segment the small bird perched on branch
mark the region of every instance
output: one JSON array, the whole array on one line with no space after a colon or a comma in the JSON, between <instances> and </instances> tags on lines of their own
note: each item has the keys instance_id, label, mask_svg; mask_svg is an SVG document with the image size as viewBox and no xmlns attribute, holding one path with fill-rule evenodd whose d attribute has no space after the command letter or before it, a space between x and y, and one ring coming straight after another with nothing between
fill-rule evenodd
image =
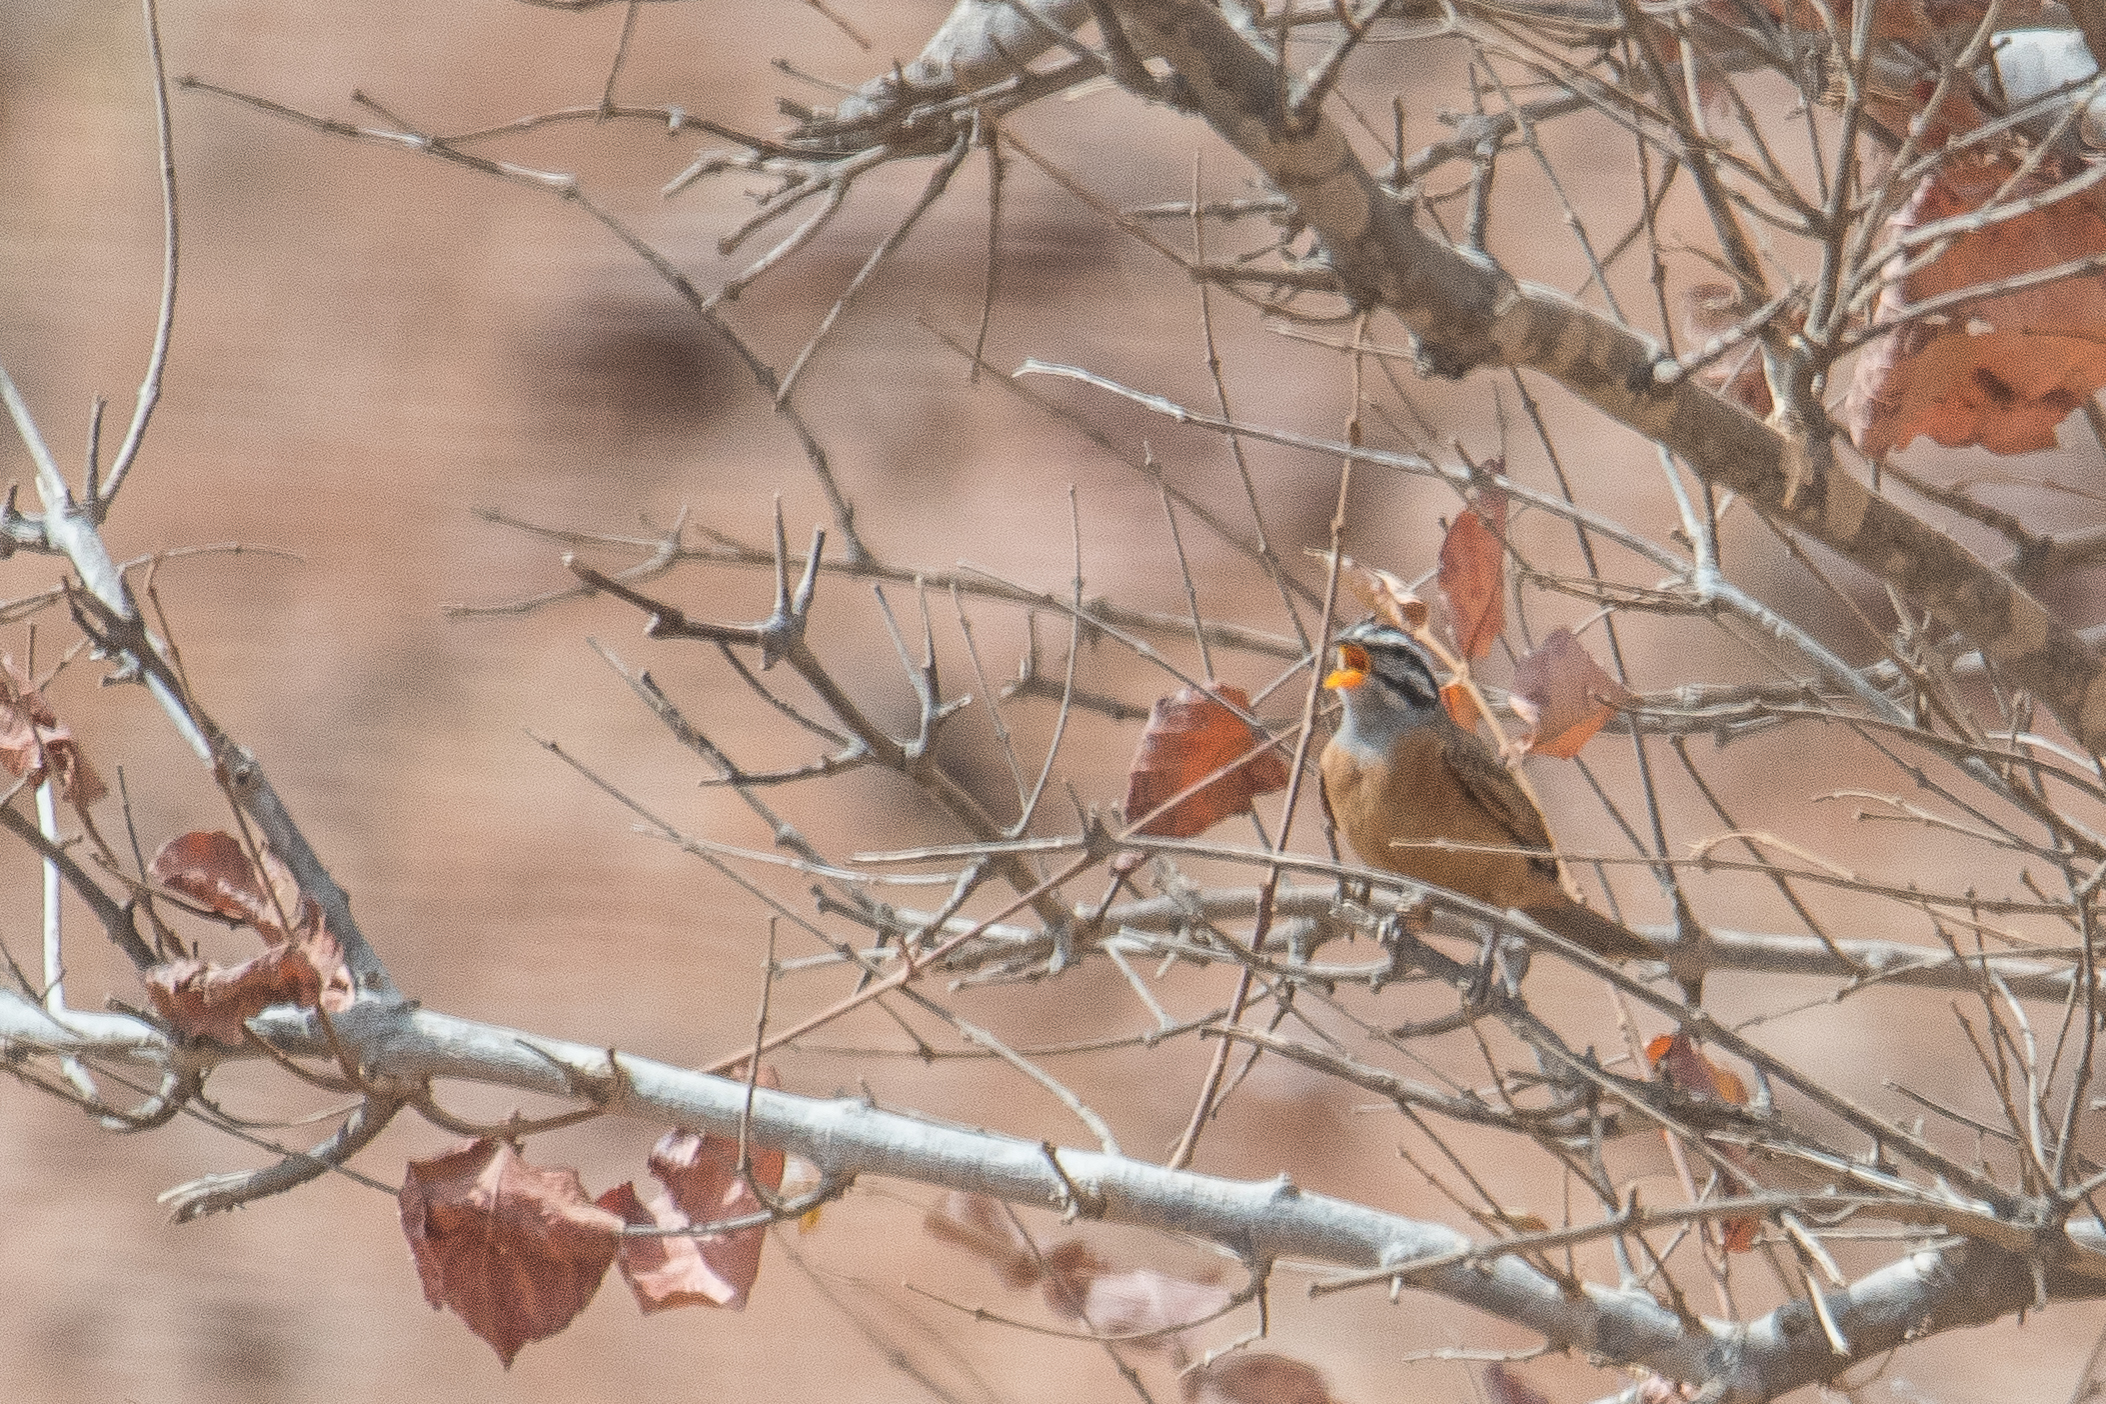
<instances>
[{"instance_id":1,"label":"small bird perched on branch","mask_svg":"<svg viewBox=\"0 0 2106 1404\"><path fill-rule=\"evenodd\" d=\"M1430 657L1407 633L1375 619L1347 628L1337 639L1338 666L1323 681L1343 703L1343 719L1319 759L1324 798L1334 823L1363 862L1503 908L1518 909L1542 926L1604 957L1617 960L1659 957L1644 939L1579 903L1563 886L1546 823L1530 798L1482 739L1455 723L1443 704Z\"/></svg>"}]
</instances>

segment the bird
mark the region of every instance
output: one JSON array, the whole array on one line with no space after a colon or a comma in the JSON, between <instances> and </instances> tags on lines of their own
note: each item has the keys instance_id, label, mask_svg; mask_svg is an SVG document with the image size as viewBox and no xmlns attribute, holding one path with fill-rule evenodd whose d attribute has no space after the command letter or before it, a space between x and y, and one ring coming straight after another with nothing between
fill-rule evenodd
<instances>
[{"instance_id":1,"label":"bird","mask_svg":"<svg viewBox=\"0 0 2106 1404\"><path fill-rule=\"evenodd\" d=\"M1364 863L1501 908L1519 910L1537 923L1598 955L1614 960L1657 958L1659 953L1640 937L1577 901L1563 885L1547 824L1534 803L1486 743L1453 719L1443 703L1430 656L1407 632L1372 618L1347 628L1335 639L1337 665L1322 682L1342 700L1342 719L1319 758L1323 800L1334 824ZM1444 839L1460 847L1431 847Z\"/></svg>"}]
</instances>

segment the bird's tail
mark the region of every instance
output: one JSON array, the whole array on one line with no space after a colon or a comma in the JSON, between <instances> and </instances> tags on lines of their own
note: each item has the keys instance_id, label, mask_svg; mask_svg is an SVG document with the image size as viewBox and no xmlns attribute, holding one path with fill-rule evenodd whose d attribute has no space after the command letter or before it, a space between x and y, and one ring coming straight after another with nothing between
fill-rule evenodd
<instances>
[{"instance_id":1,"label":"bird's tail","mask_svg":"<svg viewBox=\"0 0 2106 1404\"><path fill-rule=\"evenodd\" d=\"M1642 937L1603 915L1574 901L1527 908L1525 914L1547 929L1605 958L1613 960L1662 959L1663 953Z\"/></svg>"}]
</instances>

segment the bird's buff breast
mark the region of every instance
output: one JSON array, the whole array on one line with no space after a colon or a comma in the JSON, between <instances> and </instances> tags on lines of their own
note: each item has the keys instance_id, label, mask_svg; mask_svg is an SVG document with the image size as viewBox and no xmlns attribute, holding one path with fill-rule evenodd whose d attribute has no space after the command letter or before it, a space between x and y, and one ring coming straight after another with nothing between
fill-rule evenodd
<instances>
[{"instance_id":1,"label":"bird's buff breast","mask_svg":"<svg viewBox=\"0 0 2106 1404\"><path fill-rule=\"evenodd\" d=\"M1521 904L1532 877L1529 859L1521 854L1452 851L1423 845L1438 840L1496 848L1513 846L1513 836L1492 823L1476 805L1446 799L1459 789L1433 736L1424 745L1411 742L1393 748L1387 758L1368 757L1334 738L1320 758L1327 796L1335 821L1362 862L1505 907Z\"/></svg>"}]
</instances>

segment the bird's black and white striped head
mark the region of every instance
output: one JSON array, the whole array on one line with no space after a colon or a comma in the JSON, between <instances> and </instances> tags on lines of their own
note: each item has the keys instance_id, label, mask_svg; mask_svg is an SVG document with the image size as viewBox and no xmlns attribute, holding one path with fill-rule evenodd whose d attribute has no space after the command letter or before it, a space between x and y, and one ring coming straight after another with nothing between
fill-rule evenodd
<instances>
[{"instance_id":1,"label":"bird's black and white striped head","mask_svg":"<svg viewBox=\"0 0 2106 1404\"><path fill-rule=\"evenodd\" d=\"M1429 656L1408 634L1379 620L1371 619L1347 628L1336 637L1337 665L1324 679L1324 686L1339 692L1351 711L1357 702L1416 710L1440 706L1439 686ZM1354 695L1370 687L1377 691L1374 697Z\"/></svg>"}]
</instances>

